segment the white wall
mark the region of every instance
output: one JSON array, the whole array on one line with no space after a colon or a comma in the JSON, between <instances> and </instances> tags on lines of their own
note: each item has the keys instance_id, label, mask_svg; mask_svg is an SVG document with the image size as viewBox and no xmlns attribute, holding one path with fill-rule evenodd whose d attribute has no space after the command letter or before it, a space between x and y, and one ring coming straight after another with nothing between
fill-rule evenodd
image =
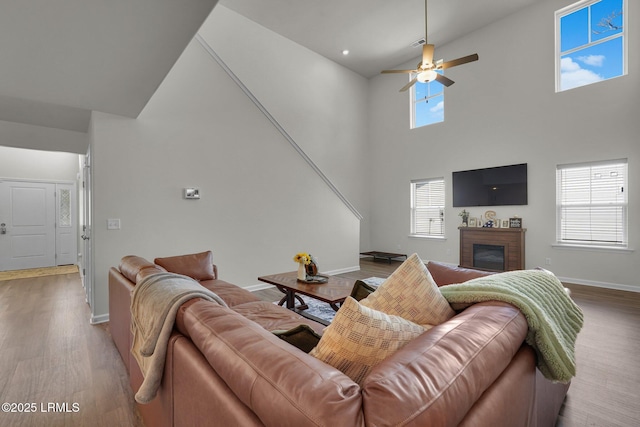
<instances>
[{"instance_id":1,"label":"white wall","mask_svg":"<svg viewBox=\"0 0 640 427\"><path fill-rule=\"evenodd\" d=\"M76 181L79 170L79 155L71 153L43 151L0 146L0 178L7 178L31 180L64 181Z\"/></svg>"},{"instance_id":2,"label":"white wall","mask_svg":"<svg viewBox=\"0 0 640 427\"><path fill-rule=\"evenodd\" d=\"M629 159L629 213L640 211L638 193L640 150L638 145L640 100L639 57L635 55L640 39L638 30L630 26L629 75L597 84L555 94L554 83L554 11L568 4L566 0L546 0L446 46L436 47L436 58L451 59L478 52L480 61L448 70L447 76L457 82L445 91L445 123L409 130L409 103L406 95L397 92L407 81L402 76L382 75L371 79L370 115L369 126L373 152L372 168L377 172L371 177L376 196L371 199L371 243L376 249L418 253L422 258L457 263L459 259L458 208L452 208L451 175L453 171L527 162L529 169L529 202L527 206L494 208L499 218L521 215L526 229L526 267L545 266L545 258L551 258L550 269L567 280L640 291L637 274L640 257L639 251L617 253L554 248L555 236L555 168L559 164L621 158ZM409 238L409 181L414 178L445 177L447 192L446 241ZM639 222L633 216L629 222L630 248L638 249L640 238ZM640 14L637 2L629 2L629 22L639 22ZM470 208L473 216L479 216L490 208ZM405 64L413 68L415 60Z\"/></svg>"},{"instance_id":3,"label":"white wall","mask_svg":"<svg viewBox=\"0 0 640 427\"><path fill-rule=\"evenodd\" d=\"M368 96L368 80L357 74L259 25L222 5L217 5L209 18L198 32L234 73L313 161L354 206L363 217L361 224L360 248L370 247L368 177L370 173L367 125L368 114L366 100Z\"/></svg>"},{"instance_id":4,"label":"white wall","mask_svg":"<svg viewBox=\"0 0 640 427\"><path fill-rule=\"evenodd\" d=\"M0 143L2 146L23 148L48 151L57 151L81 154L85 154L87 150L89 142L87 133L66 130L20 123L4 121L0 120Z\"/></svg>"},{"instance_id":5,"label":"white wall","mask_svg":"<svg viewBox=\"0 0 640 427\"><path fill-rule=\"evenodd\" d=\"M358 269L359 220L307 165L197 42L191 42L137 121L101 113L93 113L91 131L93 191L93 219L95 318L108 311L107 270L127 254L136 254L150 259L212 249L222 279L243 286L256 285L258 275L294 270L293 255L299 251L308 251L318 257L322 271ZM200 187L201 200L183 200L182 189L191 186ZM122 230L106 230L107 218L121 218ZM333 119L327 115L328 127Z\"/></svg>"}]
</instances>

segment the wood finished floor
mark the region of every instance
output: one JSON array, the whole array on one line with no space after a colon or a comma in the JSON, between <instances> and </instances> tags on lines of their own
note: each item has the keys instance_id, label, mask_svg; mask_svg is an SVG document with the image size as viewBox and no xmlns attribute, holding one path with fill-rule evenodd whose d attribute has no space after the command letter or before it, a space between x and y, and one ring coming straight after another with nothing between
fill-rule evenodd
<instances>
[{"instance_id":1,"label":"wood finished floor","mask_svg":"<svg viewBox=\"0 0 640 427\"><path fill-rule=\"evenodd\" d=\"M135 407L124 366L108 332L108 325L89 325L90 315L78 273L27 279L0 281L0 402L36 403L38 411L32 414L0 413L0 426L143 426ZM634 427L640 424L640 294L572 285L566 285L571 288L573 297L585 314L585 326L578 339L576 350L578 373L571 386L557 426L607 426ZM365 257L361 262L361 270L339 275L353 280L371 277L387 277L401 262L374 261ZM78 404L80 411L64 413L41 412L40 403L61 403ZM270 302L280 298L281 293L274 289L255 292L258 296Z\"/></svg>"},{"instance_id":2,"label":"wood finished floor","mask_svg":"<svg viewBox=\"0 0 640 427\"><path fill-rule=\"evenodd\" d=\"M36 404L35 413L22 413L0 412L0 426L50 427L65 426L142 426L135 409L125 368L109 334L107 325L89 325L90 314L79 273L0 281L0 403ZM58 404L65 412L48 412L49 403Z\"/></svg>"}]
</instances>

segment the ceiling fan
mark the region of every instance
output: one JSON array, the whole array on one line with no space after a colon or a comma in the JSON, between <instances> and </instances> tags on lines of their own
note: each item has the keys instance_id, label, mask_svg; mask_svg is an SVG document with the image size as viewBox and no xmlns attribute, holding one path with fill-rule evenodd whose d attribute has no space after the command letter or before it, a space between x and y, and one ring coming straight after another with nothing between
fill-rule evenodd
<instances>
[{"instance_id":1,"label":"ceiling fan","mask_svg":"<svg viewBox=\"0 0 640 427\"><path fill-rule=\"evenodd\" d=\"M425 43L423 44L422 59L418 64L416 69L412 70L384 70L380 72L384 74L391 73L410 73L416 75L409 83L400 89L400 93L406 91L417 82L425 83L435 80L447 87L452 85L454 81L437 72L437 70L442 70L478 60L479 58L478 54L474 54L445 62L443 60L433 61L434 45L427 43L427 0L425 0Z\"/></svg>"}]
</instances>

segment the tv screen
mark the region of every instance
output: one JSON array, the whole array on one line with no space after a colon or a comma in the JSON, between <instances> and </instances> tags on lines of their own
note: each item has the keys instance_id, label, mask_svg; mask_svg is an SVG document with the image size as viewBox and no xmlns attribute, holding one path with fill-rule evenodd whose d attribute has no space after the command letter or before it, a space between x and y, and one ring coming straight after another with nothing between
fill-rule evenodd
<instances>
[{"instance_id":1,"label":"tv screen","mask_svg":"<svg viewBox=\"0 0 640 427\"><path fill-rule=\"evenodd\" d=\"M527 188L527 164L522 164L454 172L452 178L453 196L453 207L483 206L528 205Z\"/></svg>"}]
</instances>

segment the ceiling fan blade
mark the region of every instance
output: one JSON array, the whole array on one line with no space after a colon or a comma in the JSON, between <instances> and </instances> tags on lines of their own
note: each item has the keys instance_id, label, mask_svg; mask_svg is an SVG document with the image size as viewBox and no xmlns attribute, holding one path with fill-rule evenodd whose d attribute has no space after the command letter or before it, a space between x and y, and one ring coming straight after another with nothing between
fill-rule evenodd
<instances>
[{"instance_id":1,"label":"ceiling fan blade","mask_svg":"<svg viewBox=\"0 0 640 427\"><path fill-rule=\"evenodd\" d=\"M479 58L478 54L474 54L470 55L453 60L445 62L438 68L445 69L450 68L456 66L475 61L477 61Z\"/></svg>"},{"instance_id":2,"label":"ceiling fan blade","mask_svg":"<svg viewBox=\"0 0 640 427\"><path fill-rule=\"evenodd\" d=\"M453 83L454 85L454 81L450 79L439 73L437 73L435 80L447 87L451 86Z\"/></svg>"},{"instance_id":3,"label":"ceiling fan blade","mask_svg":"<svg viewBox=\"0 0 640 427\"><path fill-rule=\"evenodd\" d=\"M417 77L416 77L413 79L406 85L402 88L401 87L400 92L402 92L406 91L417 82Z\"/></svg>"},{"instance_id":4,"label":"ceiling fan blade","mask_svg":"<svg viewBox=\"0 0 640 427\"><path fill-rule=\"evenodd\" d=\"M415 73L419 71L415 70L384 70L380 72L383 73Z\"/></svg>"},{"instance_id":5,"label":"ceiling fan blade","mask_svg":"<svg viewBox=\"0 0 640 427\"><path fill-rule=\"evenodd\" d=\"M424 44L423 47L422 64L424 68L433 64L434 46L433 44Z\"/></svg>"}]
</instances>

